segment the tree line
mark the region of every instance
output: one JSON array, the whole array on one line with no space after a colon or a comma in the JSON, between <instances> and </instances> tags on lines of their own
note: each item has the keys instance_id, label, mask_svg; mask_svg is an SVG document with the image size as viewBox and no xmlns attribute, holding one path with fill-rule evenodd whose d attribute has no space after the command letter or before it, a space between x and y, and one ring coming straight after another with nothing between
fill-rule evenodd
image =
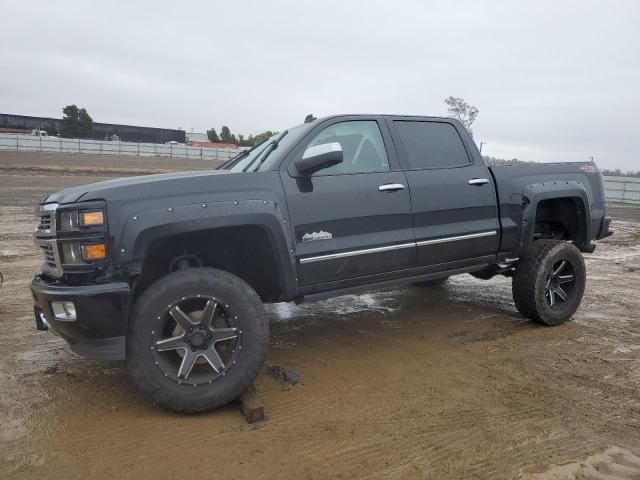
<instances>
[{"instance_id":1,"label":"tree line","mask_svg":"<svg viewBox=\"0 0 640 480\"><path fill-rule=\"evenodd\" d=\"M245 147L250 147L261 143L272 136L277 133L269 130L255 135L251 134L246 137L242 134L236 135L231 132L228 126L222 126L219 135L214 127L206 131L209 142L216 143L232 144Z\"/></svg>"}]
</instances>

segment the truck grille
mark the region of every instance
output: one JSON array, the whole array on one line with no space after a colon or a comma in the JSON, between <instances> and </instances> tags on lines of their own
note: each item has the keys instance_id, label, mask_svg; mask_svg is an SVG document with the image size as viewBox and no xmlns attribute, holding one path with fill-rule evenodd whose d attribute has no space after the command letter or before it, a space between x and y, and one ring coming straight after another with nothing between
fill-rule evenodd
<instances>
[{"instance_id":1,"label":"truck grille","mask_svg":"<svg viewBox=\"0 0 640 480\"><path fill-rule=\"evenodd\" d=\"M46 212L44 213L40 213L40 220L38 225L37 230L44 233L49 233L51 232L52 220L50 212Z\"/></svg>"},{"instance_id":2,"label":"truck grille","mask_svg":"<svg viewBox=\"0 0 640 480\"><path fill-rule=\"evenodd\" d=\"M37 213L38 217L38 225L34 232L34 242L40 249L43 255L43 260L42 271L52 276L59 277L63 274L58 249L58 245L55 238L56 228L56 216L57 204L46 204L40 206Z\"/></svg>"},{"instance_id":3,"label":"truck grille","mask_svg":"<svg viewBox=\"0 0 640 480\"><path fill-rule=\"evenodd\" d=\"M54 250L54 246L50 244L43 244L39 245L41 249L44 256L44 261L46 266L50 268L56 268L56 264Z\"/></svg>"}]
</instances>

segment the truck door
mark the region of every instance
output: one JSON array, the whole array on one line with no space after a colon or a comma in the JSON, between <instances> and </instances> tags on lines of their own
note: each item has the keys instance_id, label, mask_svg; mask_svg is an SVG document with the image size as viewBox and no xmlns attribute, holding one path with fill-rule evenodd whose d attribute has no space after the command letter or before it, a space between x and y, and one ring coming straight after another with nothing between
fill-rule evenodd
<instances>
[{"instance_id":1,"label":"truck door","mask_svg":"<svg viewBox=\"0 0 640 480\"><path fill-rule=\"evenodd\" d=\"M456 267L496 253L500 235L496 198L493 181L487 168L475 149L470 137L457 122L442 120L431 120L406 117L390 117L388 121L401 163L405 169L411 195L413 224L416 240L418 266L436 266L436 270Z\"/></svg>"},{"instance_id":2,"label":"truck door","mask_svg":"<svg viewBox=\"0 0 640 480\"><path fill-rule=\"evenodd\" d=\"M281 172L296 244L296 255L299 285L303 286L352 279L351 283L358 283L358 278L415 266L415 245L411 220L410 196L406 178L398 162L386 124L381 117L364 117L358 116L331 119L315 127L292 154L294 160L310 147L337 142L342 146L343 162L316 172L309 176L295 175L295 168L285 166Z\"/></svg>"}]
</instances>

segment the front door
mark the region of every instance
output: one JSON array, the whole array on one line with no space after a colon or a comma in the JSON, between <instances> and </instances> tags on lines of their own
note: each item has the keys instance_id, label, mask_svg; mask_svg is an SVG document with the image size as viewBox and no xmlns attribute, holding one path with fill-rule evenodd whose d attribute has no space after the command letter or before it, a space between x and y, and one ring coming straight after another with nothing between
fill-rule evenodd
<instances>
[{"instance_id":1,"label":"front door","mask_svg":"<svg viewBox=\"0 0 640 480\"><path fill-rule=\"evenodd\" d=\"M495 254L498 248L499 230L496 195L490 173L480 157L474 158L472 145L466 145L462 138L470 139L459 124L443 120L424 120L407 117L390 118L388 123L397 146L405 170L411 194L413 222L417 248L417 266L434 266L435 270L451 268Z\"/></svg>"},{"instance_id":2,"label":"front door","mask_svg":"<svg viewBox=\"0 0 640 480\"><path fill-rule=\"evenodd\" d=\"M390 147L391 139L385 123L378 117L358 117L358 120L332 119L317 126L294 154L301 157L304 150L312 146L339 142L343 151L343 162L319 171L308 177L293 176L291 168L282 170L282 175L292 227L295 236L299 286L315 285L342 280L352 279L351 283L358 283L358 278L415 266L415 246L411 218L410 194L405 175L400 168L394 151Z\"/></svg>"}]
</instances>

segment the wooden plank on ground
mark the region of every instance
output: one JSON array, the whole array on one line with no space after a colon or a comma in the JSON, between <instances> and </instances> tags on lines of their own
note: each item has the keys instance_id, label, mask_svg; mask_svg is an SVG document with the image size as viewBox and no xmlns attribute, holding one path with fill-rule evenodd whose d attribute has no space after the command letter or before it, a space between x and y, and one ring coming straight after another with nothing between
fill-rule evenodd
<instances>
[{"instance_id":1,"label":"wooden plank on ground","mask_svg":"<svg viewBox=\"0 0 640 480\"><path fill-rule=\"evenodd\" d=\"M254 389L252 384L239 398L241 410L245 417L248 423L252 424L253 423L264 420L264 410L263 406L256 396Z\"/></svg>"}]
</instances>

